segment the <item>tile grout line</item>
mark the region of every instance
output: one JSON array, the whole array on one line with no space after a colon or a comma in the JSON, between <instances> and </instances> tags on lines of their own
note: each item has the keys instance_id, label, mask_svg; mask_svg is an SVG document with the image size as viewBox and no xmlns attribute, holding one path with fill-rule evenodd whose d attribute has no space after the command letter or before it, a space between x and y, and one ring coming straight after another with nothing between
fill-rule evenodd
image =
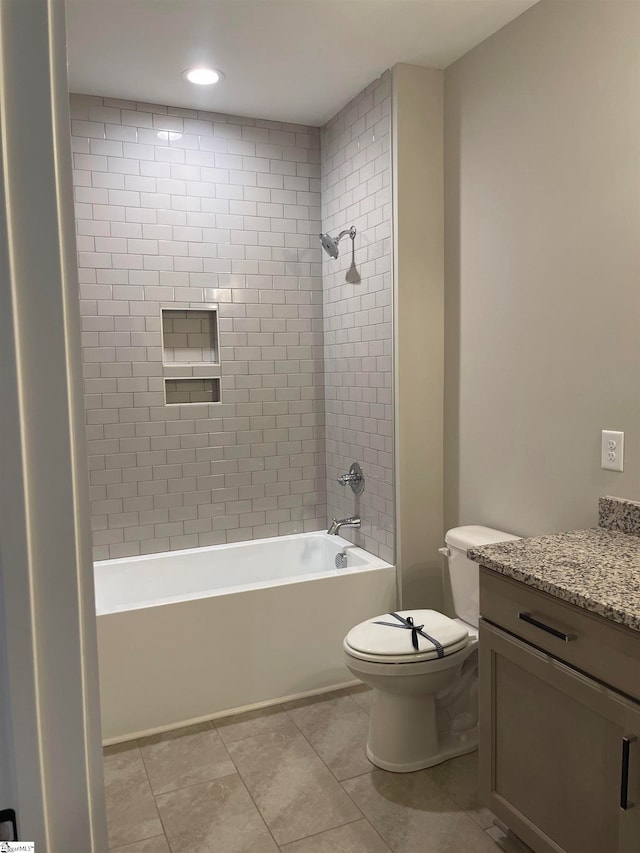
<instances>
[{"instance_id":1,"label":"tile grout line","mask_svg":"<svg viewBox=\"0 0 640 853\"><path fill-rule=\"evenodd\" d=\"M254 798L237 766L233 761L236 772L240 781L251 801L260 819L264 825L278 851L281 849L274 836L263 814Z\"/></svg>"},{"instance_id":2,"label":"tile grout line","mask_svg":"<svg viewBox=\"0 0 640 853\"><path fill-rule=\"evenodd\" d=\"M355 807L360 813L362 817L357 819L353 821L348 821L343 824L339 824L339 826L344 826L349 824L354 823L361 819L365 820L374 831L381 839L386 846L391 850L391 848L373 825L368 819L343 785L343 781L348 781L346 780L339 780L335 775L331 769L321 756L315 749L303 732L293 719L291 721L298 730L304 739L309 745L312 750L318 757L338 784L342 790L351 801ZM368 713L363 710L352 698L353 697L349 696L357 707L362 711L368 716ZM355 776L349 778L358 778L358 776L367 775L367 773L371 773L373 771L368 771L362 774L358 774ZM346 693L346 689L338 692L344 695L350 695ZM285 708L285 713L289 714L288 713ZM339 827L331 827L333 829ZM308 838L313 836L305 836ZM314 833L317 835L318 833Z\"/></svg>"},{"instance_id":3,"label":"tile grout line","mask_svg":"<svg viewBox=\"0 0 640 853\"><path fill-rule=\"evenodd\" d=\"M309 745L314 752L320 759L327 768L333 777L344 790L343 782L361 776L366 775L376 769L376 766L372 764L371 769L354 775L341 780L335 774L321 756L315 749L304 733L292 718L291 721ZM364 713L368 718L369 714L346 692L349 688L345 688L335 692L350 698L358 710ZM303 708L308 706L299 706ZM348 792L345 792L349 797Z\"/></svg>"},{"instance_id":4,"label":"tile grout line","mask_svg":"<svg viewBox=\"0 0 640 853\"><path fill-rule=\"evenodd\" d=\"M259 736L255 734L252 734L229 741L228 744L237 743L250 738ZM263 709L257 709L260 710L268 710L280 707L282 712L288 715L282 704L273 705L267 706ZM223 739L218 729L215 725L215 720L210 720L212 726L220 738L221 741L226 749L227 744ZM227 719L230 717L239 716L243 716L243 713L254 713L250 711L237 714L229 714L228 717L224 717L216 718L222 720ZM265 733L272 731L277 731L277 728L267 730ZM293 725L293 720L289 720Z\"/></svg>"},{"instance_id":5,"label":"tile grout line","mask_svg":"<svg viewBox=\"0 0 640 853\"><path fill-rule=\"evenodd\" d=\"M290 718L292 723L309 746L312 750L329 772L334 780L341 784L331 769L321 756L315 749L300 727L298 726L292 718ZM308 707L304 705L300 707ZM288 715L288 711L284 710Z\"/></svg>"},{"instance_id":6,"label":"tile grout line","mask_svg":"<svg viewBox=\"0 0 640 853\"><path fill-rule=\"evenodd\" d=\"M364 821L371 826L370 822L368 821L366 817L362 816L362 817L357 818L327 829L321 830L288 842L279 848L282 852L287 846L311 839L341 828L347 826ZM372 828L377 832L373 826Z\"/></svg>"},{"instance_id":7,"label":"tile grout line","mask_svg":"<svg viewBox=\"0 0 640 853\"><path fill-rule=\"evenodd\" d=\"M247 785L240 771L233 758L216 727L214 720L210 720L211 724L224 746L235 769L237 775L239 779L254 807L260 819L264 825L278 851L282 849L277 842L262 812ZM239 740L230 742L230 743L248 739L246 738L240 738ZM281 706L283 712L288 717L286 710Z\"/></svg>"},{"instance_id":8,"label":"tile grout line","mask_svg":"<svg viewBox=\"0 0 640 853\"><path fill-rule=\"evenodd\" d=\"M140 757L147 782L149 786L149 791L153 800L157 816L163 831L162 834L166 840L166 833L157 805L144 760L137 740L126 742L124 743L135 743L137 749ZM146 836L127 842L124 846L135 844L154 838L161 837L157 834ZM118 743L113 746L119 745Z\"/></svg>"},{"instance_id":9,"label":"tile grout line","mask_svg":"<svg viewBox=\"0 0 640 853\"><path fill-rule=\"evenodd\" d=\"M156 795L151 788L152 795L158 812L164 835L170 850L173 853L173 848L169 840L157 803L157 797L181 791L201 785L222 780L231 776L237 776L240 782L253 804L260 819L264 825L277 848L280 849L272 833L255 801L250 792L239 770L216 729L212 721L208 721L211 725L212 730L216 732L234 768L234 772L218 777L198 781L191 784L174 788ZM151 784L145 764L145 771L149 780L150 788Z\"/></svg>"},{"instance_id":10,"label":"tile grout line","mask_svg":"<svg viewBox=\"0 0 640 853\"><path fill-rule=\"evenodd\" d=\"M150 778L142 750L139 741L141 739L136 739L135 743L139 751L141 759L149 787L150 792L153 799L160 824L162 828L164 837L171 853L172 853L172 848L167 835L166 828L159 809L157 801Z\"/></svg>"},{"instance_id":11,"label":"tile grout line","mask_svg":"<svg viewBox=\"0 0 640 853\"><path fill-rule=\"evenodd\" d=\"M214 782L220 782L223 780L235 775L239 775L237 770L234 764L234 771L221 776L204 779L164 791L160 792L157 794L153 794L154 800L159 797L196 787L203 784L208 784Z\"/></svg>"},{"instance_id":12,"label":"tile grout line","mask_svg":"<svg viewBox=\"0 0 640 853\"><path fill-rule=\"evenodd\" d=\"M482 827L468 814L469 809L463 807L463 804L459 803L445 788L443 784L437 780L433 780L443 795L447 797L471 823L481 829L487 835L487 829ZM337 780L347 795L351 796L344 786L344 783L363 776L370 775L374 772L381 769L372 764L372 769L363 773L352 776L341 780ZM363 813L363 817L381 839L386 846L394 853L393 849L367 817ZM369 717L370 711L366 711L345 689L343 694L349 696L356 707ZM390 772L381 770L381 772ZM356 807L358 807L354 800Z\"/></svg>"},{"instance_id":13,"label":"tile grout line","mask_svg":"<svg viewBox=\"0 0 640 853\"><path fill-rule=\"evenodd\" d=\"M281 847L276 840L274 835L269 826L261 810L248 787L240 770L235 763L231 755L232 764L233 763L239 778L258 814L265 826L277 849L281 852ZM290 718L285 708L281 706L283 712L295 728L295 724ZM249 739L247 738L242 738L237 741Z\"/></svg>"},{"instance_id":14,"label":"tile grout line","mask_svg":"<svg viewBox=\"0 0 640 853\"><path fill-rule=\"evenodd\" d=\"M322 758L317 752L296 723L290 716L287 710L282 706L283 711L287 718L303 739L309 746L312 751L320 760L322 764L328 771L334 781L336 781L342 790L349 798L359 812L361 816L353 820L347 821L328 828L317 833L305 836L286 842L286 844L296 843L319 834L350 824L362 819L367 820L363 813L347 792ZM266 822L258 805L251 794L239 769L237 767L237 771L251 798L263 821ZM275 842L275 836L274 841L279 850L283 848ZM277 729L272 730L276 733ZM245 737L243 740L249 739ZM234 766L236 766L234 761Z\"/></svg>"},{"instance_id":15,"label":"tile grout line","mask_svg":"<svg viewBox=\"0 0 640 853\"><path fill-rule=\"evenodd\" d=\"M363 812L345 788L345 784L368 775L379 769L372 765L371 770L341 779L336 776L322 756L315 748L299 725L295 721L289 710L282 705L277 705L285 723L291 725L293 729L311 749L312 753L329 772L331 777L354 805L360 816L292 840L279 845L245 780L213 720L207 721L208 725L206 732L212 730L223 747L229 763L235 770L222 776L205 779L155 794L152 787L149 773L140 743L141 739L136 739L134 743L142 762L150 792L153 798L156 811L162 830L162 834L171 852L173 848L169 842L157 801L160 796L204 784L223 781L235 775L244 789L278 851L284 850L289 846L340 828L364 820L389 851L394 853L394 849ZM489 833L490 827L484 827L469 814L475 810L469 808L448 790L444 780L436 777L433 781L442 796L446 797L456 808L459 817L466 817L465 825L477 828L494 843L496 850L504 849ZM278 734L279 726L265 732L249 735L229 742L229 744L238 743L263 734ZM349 696L354 706L361 712L368 716L367 711L345 690L334 691L339 697ZM136 844L161 836L157 833L126 843L124 850L128 844ZM310 702L310 706L318 703Z\"/></svg>"},{"instance_id":16,"label":"tile grout line","mask_svg":"<svg viewBox=\"0 0 640 853\"><path fill-rule=\"evenodd\" d=\"M124 845L121 845L115 848L109 848L108 853L126 853L127 848L129 848L133 845L136 845L147 840L151 840L162 837L166 840L168 846L168 840L166 839L166 835L162 833L132 842L128 842Z\"/></svg>"}]
</instances>

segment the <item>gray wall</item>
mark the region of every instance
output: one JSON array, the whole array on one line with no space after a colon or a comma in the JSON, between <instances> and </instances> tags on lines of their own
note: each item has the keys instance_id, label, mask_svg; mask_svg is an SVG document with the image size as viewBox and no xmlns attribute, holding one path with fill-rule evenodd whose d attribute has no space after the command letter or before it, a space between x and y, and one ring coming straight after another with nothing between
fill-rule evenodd
<instances>
[{"instance_id":1,"label":"gray wall","mask_svg":"<svg viewBox=\"0 0 640 853\"><path fill-rule=\"evenodd\" d=\"M394 261L395 477L396 556L403 599L409 606L441 609L442 559L438 551L442 544L443 514L444 259L443 117L444 75L443 71L399 63L392 68L393 138Z\"/></svg>"},{"instance_id":2,"label":"gray wall","mask_svg":"<svg viewBox=\"0 0 640 853\"><path fill-rule=\"evenodd\" d=\"M446 301L445 452L446 526L477 522L528 535L596 524L598 495L640 498L640 4L619 2L563 2L543 0L445 71ZM600 467L600 429L625 430L625 473L604 472Z\"/></svg>"}]
</instances>

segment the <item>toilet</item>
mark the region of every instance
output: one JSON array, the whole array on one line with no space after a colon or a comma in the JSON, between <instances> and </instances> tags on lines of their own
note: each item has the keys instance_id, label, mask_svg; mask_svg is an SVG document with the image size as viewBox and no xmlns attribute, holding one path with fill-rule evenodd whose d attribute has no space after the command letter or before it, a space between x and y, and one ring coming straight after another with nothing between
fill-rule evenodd
<instances>
[{"instance_id":1,"label":"toilet","mask_svg":"<svg viewBox=\"0 0 640 853\"><path fill-rule=\"evenodd\" d=\"M450 529L445 536L446 547L440 550L448 559L448 568L456 616L452 619L434 610L404 610L380 615L361 623L350 630L343 642L345 664L352 674L373 689L372 704L366 753L369 760L382 769L394 772L411 772L438 764L455 756L474 751L478 743L477 681L478 665L479 566L465 557L469 548L520 538L492 528L472 525Z\"/></svg>"}]
</instances>

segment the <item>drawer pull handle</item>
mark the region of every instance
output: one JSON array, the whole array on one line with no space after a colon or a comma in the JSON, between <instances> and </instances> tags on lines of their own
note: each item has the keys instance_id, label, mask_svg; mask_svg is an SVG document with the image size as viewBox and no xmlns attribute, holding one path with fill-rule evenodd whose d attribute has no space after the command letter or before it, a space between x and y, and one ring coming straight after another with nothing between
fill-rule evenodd
<instances>
[{"instance_id":1,"label":"drawer pull handle","mask_svg":"<svg viewBox=\"0 0 640 853\"><path fill-rule=\"evenodd\" d=\"M620 798L620 809L627 810L633 807L634 803L628 801L629 764L630 756L630 747L631 743L636 741L636 736L631 735L622 737L621 783Z\"/></svg>"},{"instance_id":2,"label":"drawer pull handle","mask_svg":"<svg viewBox=\"0 0 640 853\"><path fill-rule=\"evenodd\" d=\"M530 612L519 612L518 617L519 619L540 629L566 642L572 641L576 639L576 634L569 634L546 624L533 617Z\"/></svg>"}]
</instances>

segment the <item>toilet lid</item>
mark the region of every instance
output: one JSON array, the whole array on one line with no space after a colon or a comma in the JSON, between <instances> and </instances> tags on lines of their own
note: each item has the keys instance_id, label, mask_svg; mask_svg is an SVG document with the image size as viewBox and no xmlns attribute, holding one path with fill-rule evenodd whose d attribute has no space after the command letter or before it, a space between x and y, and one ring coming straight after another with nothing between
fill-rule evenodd
<instances>
[{"instance_id":1,"label":"toilet lid","mask_svg":"<svg viewBox=\"0 0 640 853\"><path fill-rule=\"evenodd\" d=\"M370 656L374 659L385 658L391 663L394 658L401 661L422 660L443 657L458 651L468 645L468 632L460 623L434 610L406 610L383 614L363 622L351 629L345 640L347 646L355 652L358 657ZM408 620L412 619L415 629L422 627L420 631L413 631ZM414 648L413 641L414 636L417 641L418 648Z\"/></svg>"}]
</instances>

